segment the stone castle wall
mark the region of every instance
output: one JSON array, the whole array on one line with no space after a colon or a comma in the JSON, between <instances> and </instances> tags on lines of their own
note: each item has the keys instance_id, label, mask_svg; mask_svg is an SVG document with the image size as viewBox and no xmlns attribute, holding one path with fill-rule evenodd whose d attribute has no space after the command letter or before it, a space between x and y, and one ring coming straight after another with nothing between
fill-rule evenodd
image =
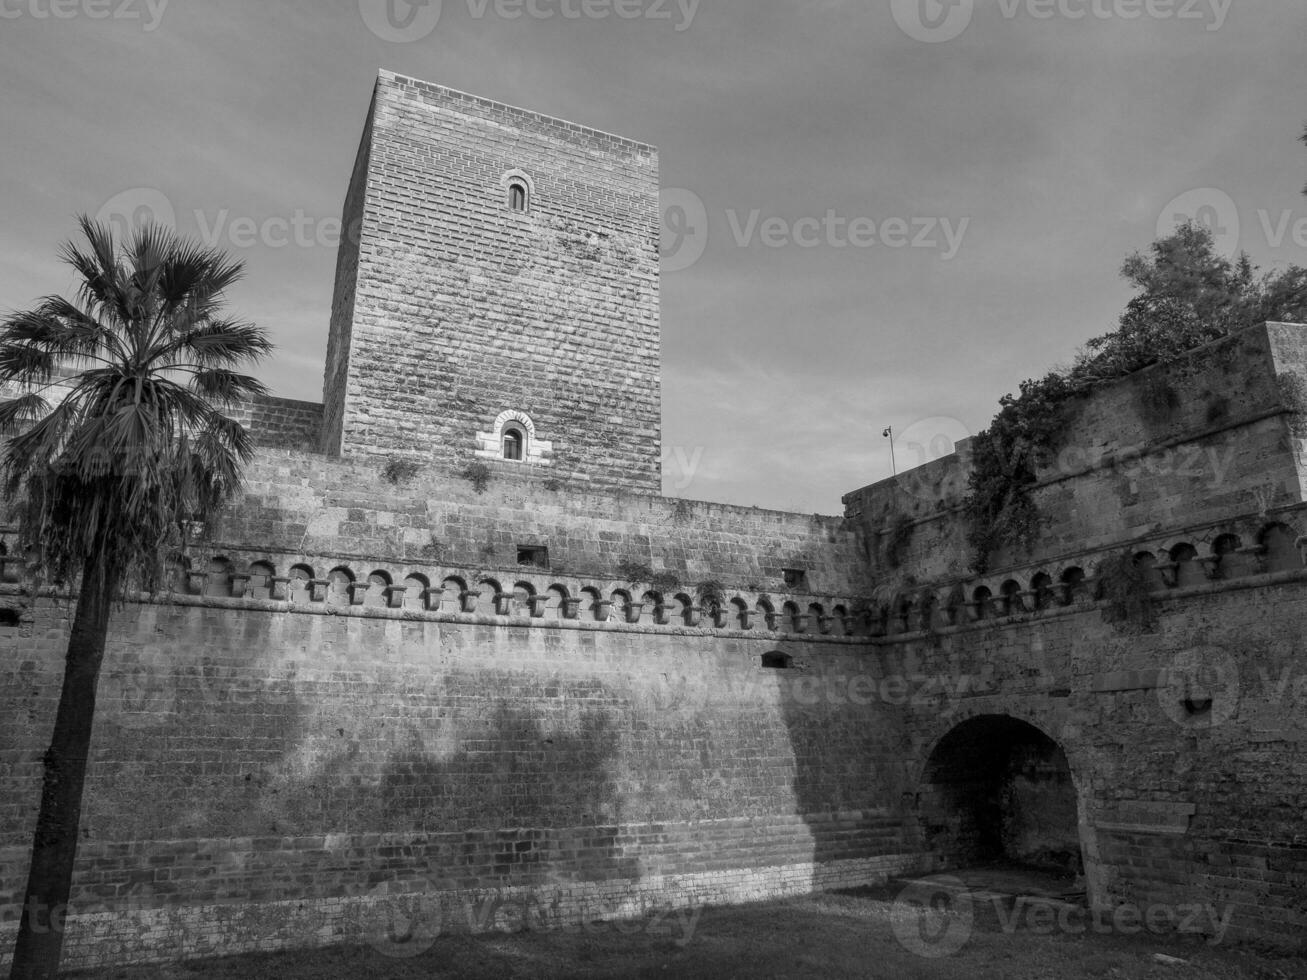
<instances>
[{"instance_id":1,"label":"stone castle wall","mask_svg":"<svg viewBox=\"0 0 1307 980\"><path fill-rule=\"evenodd\" d=\"M868 773L891 765L899 743L893 716L869 717L788 691L788 676L858 678L874 690L876 667L862 640L525 618L509 620L444 612L193 596L156 604L130 604L116 617L102 683L69 939L69 966L378 939L390 900L415 892L441 908L446 932L469 929L468 912L493 894L510 910L524 903L556 924L702 903L738 901L874 881L913 864L887 793ZM58 692L69 603L21 596L11 587L1 601L21 610L21 625L0 628L0 742L4 747L0 920L15 927L45 746ZM761 655L780 648L801 668L788 672L763 669Z\"/></svg>"},{"instance_id":2,"label":"stone castle wall","mask_svg":"<svg viewBox=\"0 0 1307 980\"><path fill-rule=\"evenodd\" d=\"M1155 588L1156 628L1145 632L1112 620L1110 605L1081 594L1068 607L1020 608L994 618L877 639L875 655L886 673L910 678L900 697L908 704L905 761L885 787L908 793L905 835L917 832L936 869L958 866L937 842L956 829L960 811L943 805L926 768L947 733L974 721L974 739L990 734L982 723L1011 718L1030 723L1056 741L1068 757L1080 824L1079 839L1091 901L1109 909L1124 904L1161 915L1192 916L1193 930L1223 942L1256 941L1302 951L1307 928L1307 841L1300 813L1307 798L1307 775L1301 765L1307 734L1307 574L1300 561L1296 570L1247 576L1183 589Z\"/></svg>"},{"instance_id":3,"label":"stone castle wall","mask_svg":"<svg viewBox=\"0 0 1307 980\"><path fill-rule=\"evenodd\" d=\"M1013 719L1031 724L1065 750L1075 791L1090 900L1111 907L1122 903L1174 913L1202 905L1226 923L1208 933L1300 948L1307 929L1307 843L1298 814L1307 795L1307 775L1298 764L1307 735L1307 650L1302 646L1307 510L1303 503L1301 413L1294 377L1303 378L1304 326L1269 323L1202 349L1177 364L1146 370L1107 387L1079 405L1057 465L1043 470L1034 498L1047 526L1033 546L998 554L984 575L972 573L963 512L969 449L846 497L850 522L862 522L874 589L871 633L888 672L919 677L906 722L912 749L904 785L923 845L940 867L956 861L948 843L966 817L946 804L958 788L931 783L949 732L968 732L973 742L999 736ZM1114 562L1123 554L1132 561L1131 578Z\"/></svg>"},{"instance_id":4,"label":"stone castle wall","mask_svg":"<svg viewBox=\"0 0 1307 980\"><path fill-rule=\"evenodd\" d=\"M1088 889L1095 902L1214 908L1213 935L1294 946L1304 933L1307 845L1296 820L1307 788L1298 769L1307 686L1301 640L1307 579L1297 541L1307 508L1282 498L1248 508L1261 473L1295 480L1285 406L1271 397L1269 367L1243 373L1247 418L1228 437L1250 457L1225 468L1239 482L1196 522L1179 526L1166 485L1141 475L1139 500L1159 502L1147 534L1105 526L1088 546L1052 545L985 578L940 576L916 536L899 568L889 569L860 517L817 518L627 494L574 494L506 465L481 489L439 467L394 471L386 461L266 449L250 469L246 496L212 527L171 597L128 604L117 618L105 670L70 946L77 965L378 939L390 914L416 900L453 931L547 915L550 924L880 881L890 874L953 866L959 821L938 755L958 726L1028 721L1065 750ZM14 584L2 587L0 625L6 806L0 919L13 928L65 636L68 601ZM1125 614L1095 574L1122 546L1151 554L1148 617ZM1064 479L1069 501L1102 499L1100 469ZM677 577L679 593L621 577L633 565ZM692 585L721 582L723 609L705 611ZM548 547L548 568L518 565L519 547ZM1032 828L1034 839L1065 845L1065 828ZM1197 547L1234 534L1242 547L1217 553ZM806 586L786 589L785 569L805 571ZM1267 349L1255 331L1239 340L1253 354ZM1101 521L1066 504L1065 520ZM892 600L880 601L890 575L900 575ZM1086 578L1063 581L1062 566L1082 568Z\"/></svg>"},{"instance_id":5,"label":"stone castle wall","mask_svg":"<svg viewBox=\"0 0 1307 980\"><path fill-rule=\"evenodd\" d=\"M1295 432L1297 408L1280 376L1307 379L1302 353L1307 328L1269 323L1201 348L1174 365L1147 369L1107 386L1077 404L1057 459L1042 470L1032 499L1046 520L1035 546L1027 550L1007 549L994 556L983 584L997 592L1008 571L1025 566L1056 573L1075 564L1071 559L1082 552L1127 547L1161 553L1187 541L1209 556L1224 523L1236 515L1266 515L1306 500L1300 473L1307 456ZM969 442L953 455L846 496L846 514L865 528L874 578L882 584L900 582L909 574L922 583L967 582L973 562L960 505L967 492ZM884 551L900 521L912 524L896 568ZM1254 520L1246 522L1241 547L1259 544L1246 535Z\"/></svg>"},{"instance_id":6,"label":"stone castle wall","mask_svg":"<svg viewBox=\"0 0 1307 980\"><path fill-rule=\"evenodd\" d=\"M773 596L778 610L785 601L838 603L866 593L869 585L860 561L862 548L856 527L839 518L792 514L638 494L588 494L553 485L546 478L526 479L509 463L492 473L482 493L470 480L435 467L387 476L387 462L377 459L340 460L310 453L263 451L246 472L246 493L209 532L208 553L240 554L246 563L267 558L283 574L291 564L306 562L325 575L334 563L354 564L366 576L370 563L400 577L409 570L435 575L438 568L466 575L569 577L628 587L653 584L622 577L634 566L675 580L678 592L713 582L752 597ZM519 548L547 548L548 568L519 565ZM807 585L787 587L785 570L804 572Z\"/></svg>"}]
</instances>

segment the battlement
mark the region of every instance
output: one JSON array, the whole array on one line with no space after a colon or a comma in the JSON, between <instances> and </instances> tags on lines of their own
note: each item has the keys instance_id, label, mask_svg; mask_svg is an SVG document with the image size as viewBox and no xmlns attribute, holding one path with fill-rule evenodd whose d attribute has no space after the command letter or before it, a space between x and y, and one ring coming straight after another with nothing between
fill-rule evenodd
<instances>
[{"instance_id":1,"label":"battlement","mask_svg":"<svg viewBox=\"0 0 1307 980\"><path fill-rule=\"evenodd\" d=\"M504 477L507 466L486 468L483 484L436 466L407 470L375 458L338 459L310 453L264 449L246 470L244 498L228 507L209 531L212 550L248 553L249 561L286 555L294 560L272 562L283 568L302 561L316 567L335 561L391 568L394 575L407 568L430 575L434 565L464 576L504 578L542 564L552 574L610 582L650 576L679 585L658 590L674 593L712 582L742 593L805 596L808 603L865 595L869 589L857 528L841 518L794 514L648 495L587 492L539 477L533 481Z\"/></svg>"}]
</instances>

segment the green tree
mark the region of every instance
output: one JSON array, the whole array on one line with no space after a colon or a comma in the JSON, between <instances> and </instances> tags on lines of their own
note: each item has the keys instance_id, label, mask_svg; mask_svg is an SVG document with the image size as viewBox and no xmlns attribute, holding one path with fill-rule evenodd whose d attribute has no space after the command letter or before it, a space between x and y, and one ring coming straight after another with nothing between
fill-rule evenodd
<instances>
[{"instance_id":1,"label":"green tree","mask_svg":"<svg viewBox=\"0 0 1307 980\"><path fill-rule=\"evenodd\" d=\"M1307 270L1294 266L1260 275L1245 252L1231 262L1215 252L1212 232L1200 225L1188 223L1152 245L1148 255L1136 253L1127 258L1121 274L1139 290L1127 306L1115 331L1090 341L1085 354L1070 374L1090 384L1113 379L1153 363L1169 361L1196 347L1252 325L1268 321L1302 322L1307 311Z\"/></svg>"},{"instance_id":2,"label":"green tree","mask_svg":"<svg viewBox=\"0 0 1307 980\"><path fill-rule=\"evenodd\" d=\"M0 428L10 436L2 461L7 500L21 529L22 543L55 582L79 582L53 736L44 758L42 792L11 979L55 977L64 944L57 918L68 906L99 677L113 602L130 583L153 589L170 550L176 547L188 522L208 519L239 487L242 466L254 453L249 435L221 410L266 389L235 369L269 354L272 346L259 328L223 315L224 292L242 276L241 264L154 226L141 229L120 243L108 228L80 218L84 242L65 244L61 255L79 277L76 300L48 296L30 311L15 313L0 324L0 382L16 383L26 394L0 407ZM61 371L72 371L57 387Z\"/></svg>"}]
</instances>

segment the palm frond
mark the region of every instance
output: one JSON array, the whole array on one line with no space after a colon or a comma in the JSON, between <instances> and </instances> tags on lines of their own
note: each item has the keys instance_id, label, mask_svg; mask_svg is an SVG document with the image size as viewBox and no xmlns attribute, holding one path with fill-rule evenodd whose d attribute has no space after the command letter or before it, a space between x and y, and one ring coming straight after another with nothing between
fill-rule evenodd
<instances>
[{"instance_id":1,"label":"palm frond","mask_svg":"<svg viewBox=\"0 0 1307 980\"><path fill-rule=\"evenodd\" d=\"M62 254L81 279L76 302L49 296L34 310L14 315L0 325L0 379L27 385L49 382L58 366L78 366L62 401L53 408L34 390L0 407L0 427L16 432L0 454L0 468L23 523L25 543L36 545L55 574L66 574L91 554L104 554L117 569L157 567L159 549L182 521L206 517L239 490L241 467L253 457L253 444L247 431L219 409L267 392L262 383L232 369L270 353L272 346L259 328L222 315L223 291L241 277L242 267L218 251L178 238L171 230L147 226L119 244L110 229L82 217L79 222L85 242L65 245Z\"/></svg>"},{"instance_id":2,"label":"palm frond","mask_svg":"<svg viewBox=\"0 0 1307 980\"><path fill-rule=\"evenodd\" d=\"M33 391L0 404L0 433L15 433L28 423L36 422L48 414L50 406L46 399Z\"/></svg>"},{"instance_id":3,"label":"palm frond","mask_svg":"<svg viewBox=\"0 0 1307 980\"><path fill-rule=\"evenodd\" d=\"M0 335L0 381L14 381L24 385L45 385L51 380L58 366L56 358L49 353L29 344L8 342L4 337Z\"/></svg>"},{"instance_id":4,"label":"palm frond","mask_svg":"<svg viewBox=\"0 0 1307 980\"><path fill-rule=\"evenodd\" d=\"M268 389L263 383L254 378L223 369L202 369L195 372L191 381L191 389L214 403L225 406L231 406L253 396L260 396L268 394Z\"/></svg>"},{"instance_id":5,"label":"palm frond","mask_svg":"<svg viewBox=\"0 0 1307 980\"><path fill-rule=\"evenodd\" d=\"M262 330L254 325L232 320L217 320L201 323L176 335L167 346L166 356L188 356L202 367L229 367L248 362L256 362L272 351L273 347ZM165 351L159 351L155 356L165 356Z\"/></svg>"}]
</instances>

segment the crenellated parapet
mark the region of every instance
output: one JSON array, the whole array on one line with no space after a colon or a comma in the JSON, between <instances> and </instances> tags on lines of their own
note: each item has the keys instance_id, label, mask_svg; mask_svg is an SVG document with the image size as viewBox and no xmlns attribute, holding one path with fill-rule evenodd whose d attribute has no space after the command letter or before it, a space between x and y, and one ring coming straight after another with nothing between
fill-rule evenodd
<instances>
[{"instance_id":1,"label":"crenellated parapet","mask_svg":"<svg viewBox=\"0 0 1307 980\"><path fill-rule=\"evenodd\" d=\"M1264 584L1268 577L1307 571L1307 507L1301 506L1269 516L1257 515L1121 543L1106 549L1086 550L1054 560L1009 567L986 575L905 588L871 609L872 636L881 640L949 630L1004 625L1029 618L1091 608L1124 582L1111 580L1123 576L1119 563L1124 555L1132 565L1129 584L1144 588L1153 599Z\"/></svg>"},{"instance_id":2,"label":"crenellated parapet","mask_svg":"<svg viewBox=\"0 0 1307 980\"><path fill-rule=\"evenodd\" d=\"M1097 388L1089 396L1068 401L1066 427L1055 444L1047 447L1028 495L1039 520L1033 540L1003 545L986 557L989 568L1058 562L1063 555L1113 548L1123 541L1155 540L1171 528L1178 543L1193 528L1240 521L1248 513L1269 513L1307 501L1307 442L1302 437L1305 406L1294 393L1307 379L1307 326L1267 323L1216 341L1174 362L1156 365ZM969 541L973 529L966 507L974 446L969 439L957 445L956 453L845 496L846 516L863 527L873 578L882 583L910 575L920 582L953 581L965 576L979 559Z\"/></svg>"},{"instance_id":3,"label":"crenellated parapet","mask_svg":"<svg viewBox=\"0 0 1307 980\"><path fill-rule=\"evenodd\" d=\"M228 550L222 554L172 560L165 597L235 600L344 614L381 610L514 625L560 623L776 636L801 636L806 640L864 640L871 634L871 620L857 600L846 596L773 593L725 588L711 598L678 588L661 591L647 584L558 576L521 569L514 571L370 563L313 556L260 557Z\"/></svg>"}]
</instances>

